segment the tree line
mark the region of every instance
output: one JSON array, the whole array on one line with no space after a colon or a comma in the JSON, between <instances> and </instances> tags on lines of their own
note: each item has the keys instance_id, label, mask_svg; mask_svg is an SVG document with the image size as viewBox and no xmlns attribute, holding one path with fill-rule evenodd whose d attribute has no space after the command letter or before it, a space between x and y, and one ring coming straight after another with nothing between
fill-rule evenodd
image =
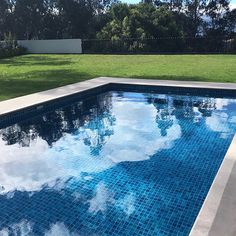
<instances>
[{"instance_id":1,"label":"tree line","mask_svg":"<svg viewBox=\"0 0 236 236\"><path fill-rule=\"evenodd\" d=\"M144 0L137 4L128 4L122 3L117 0L0 0L0 38L3 39L10 34L13 38L20 39L50 39L75 38L105 40L120 41L130 39L150 40L164 38L192 38L201 37L216 38L222 37L233 38L236 34L236 9L229 9L230 0ZM136 47L133 40L131 46Z\"/></svg>"}]
</instances>

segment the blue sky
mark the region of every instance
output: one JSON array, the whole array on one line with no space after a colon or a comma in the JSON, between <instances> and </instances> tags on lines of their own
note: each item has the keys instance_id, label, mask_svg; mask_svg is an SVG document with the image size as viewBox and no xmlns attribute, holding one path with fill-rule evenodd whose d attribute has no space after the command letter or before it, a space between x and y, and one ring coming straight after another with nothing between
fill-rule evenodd
<instances>
[{"instance_id":1,"label":"blue sky","mask_svg":"<svg viewBox=\"0 0 236 236\"><path fill-rule=\"evenodd\" d=\"M138 3L140 1L138 0L121 0L122 2L131 3Z\"/></svg>"},{"instance_id":2,"label":"blue sky","mask_svg":"<svg viewBox=\"0 0 236 236\"><path fill-rule=\"evenodd\" d=\"M236 0L232 0L231 2L231 6L232 8L236 8Z\"/></svg>"},{"instance_id":3,"label":"blue sky","mask_svg":"<svg viewBox=\"0 0 236 236\"><path fill-rule=\"evenodd\" d=\"M131 3L132 4L133 3L137 3L141 1L142 0L121 0L122 2ZM231 6L232 8L236 8L236 0L231 0Z\"/></svg>"}]
</instances>

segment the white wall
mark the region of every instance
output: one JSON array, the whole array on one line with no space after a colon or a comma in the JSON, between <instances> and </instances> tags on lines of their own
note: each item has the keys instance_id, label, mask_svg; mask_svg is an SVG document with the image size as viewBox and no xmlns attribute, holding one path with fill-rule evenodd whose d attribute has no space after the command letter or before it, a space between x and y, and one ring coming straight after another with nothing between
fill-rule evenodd
<instances>
[{"instance_id":1,"label":"white wall","mask_svg":"<svg viewBox=\"0 0 236 236\"><path fill-rule=\"evenodd\" d=\"M82 53L82 50L81 39L59 39L57 40L18 40L18 44L21 46L25 47L31 53L76 53L74 54Z\"/></svg>"}]
</instances>

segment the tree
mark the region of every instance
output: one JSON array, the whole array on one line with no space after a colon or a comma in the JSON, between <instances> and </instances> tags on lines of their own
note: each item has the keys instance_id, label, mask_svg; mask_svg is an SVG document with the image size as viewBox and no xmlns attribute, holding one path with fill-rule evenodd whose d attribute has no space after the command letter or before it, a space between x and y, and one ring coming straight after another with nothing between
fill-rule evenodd
<instances>
[{"instance_id":1,"label":"tree","mask_svg":"<svg viewBox=\"0 0 236 236\"><path fill-rule=\"evenodd\" d=\"M8 2L5 0L0 0L0 39L3 39L4 37L4 32L7 32L8 31L7 26L7 19L9 14L8 13Z\"/></svg>"},{"instance_id":2,"label":"tree","mask_svg":"<svg viewBox=\"0 0 236 236\"><path fill-rule=\"evenodd\" d=\"M222 37L227 36L231 37L235 35L236 27L235 10L229 11L229 0L146 0L141 3L129 5L122 3L118 3L118 0L0 0L0 38L3 39L5 34L11 34L14 38L21 39L45 39L74 38L112 40L110 41L100 41L97 45L93 46L93 50L98 46L108 52L123 50L128 51L140 50L149 52L166 51L171 52L185 48L190 51L195 49L197 45L202 48L204 44L208 50L202 51L211 51L216 42L211 41L207 42L196 40L196 36L205 36L211 38ZM218 46L222 48L223 42L221 39ZM176 38L172 40L171 37Z\"/></svg>"},{"instance_id":3,"label":"tree","mask_svg":"<svg viewBox=\"0 0 236 236\"><path fill-rule=\"evenodd\" d=\"M172 36L177 37L182 37L184 33L180 27L176 23L174 14L165 6L158 8L151 4L141 3L137 5L118 4L112 7L111 12L111 19L101 31L96 35L100 39L110 39L114 41L112 45L108 45L108 47L117 47L117 50L121 50L123 47L123 50L141 50L145 51L156 50L164 50L173 49L173 47L179 47L179 44L169 40L163 39L160 39ZM157 40L159 40L157 44Z\"/></svg>"},{"instance_id":4,"label":"tree","mask_svg":"<svg viewBox=\"0 0 236 236\"><path fill-rule=\"evenodd\" d=\"M42 33L42 26L43 18L46 12L45 6L43 0L17 0L15 4L14 18L15 20L15 30L17 37L17 38L24 39L40 38Z\"/></svg>"},{"instance_id":5,"label":"tree","mask_svg":"<svg viewBox=\"0 0 236 236\"><path fill-rule=\"evenodd\" d=\"M226 33L226 27L228 23L228 20L226 16L229 11L229 1L227 0L210 0L205 9L206 13L206 17L207 15L209 17L209 21L207 25L207 34L211 36L224 36Z\"/></svg>"},{"instance_id":6,"label":"tree","mask_svg":"<svg viewBox=\"0 0 236 236\"><path fill-rule=\"evenodd\" d=\"M224 17L226 18L225 21L227 23L226 25L226 29L227 35L232 36L236 36L236 9L234 9L232 10L227 12Z\"/></svg>"},{"instance_id":7,"label":"tree","mask_svg":"<svg viewBox=\"0 0 236 236\"><path fill-rule=\"evenodd\" d=\"M189 18L190 23L191 21L190 30L190 35L188 36L195 37L200 33L200 26L202 25L203 21L204 11L206 4L206 0L186 0L186 7L187 9L186 14Z\"/></svg>"},{"instance_id":8,"label":"tree","mask_svg":"<svg viewBox=\"0 0 236 236\"><path fill-rule=\"evenodd\" d=\"M165 7L156 8L155 6L148 4L140 4L133 6L129 6L125 4L117 4L111 9L112 15L111 13L112 18L102 30L98 34L98 38L109 39L115 38L119 39L130 38L152 38L161 37L178 36L182 36L183 33L176 23L175 18L172 12Z\"/></svg>"}]
</instances>

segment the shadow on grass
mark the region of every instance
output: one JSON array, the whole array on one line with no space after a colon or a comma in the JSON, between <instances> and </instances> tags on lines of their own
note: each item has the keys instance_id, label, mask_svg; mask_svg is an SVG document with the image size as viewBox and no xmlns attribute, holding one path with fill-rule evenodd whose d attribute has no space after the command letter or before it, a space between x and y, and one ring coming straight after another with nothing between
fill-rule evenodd
<instances>
[{"instance_id":1,"label":"shadow on grass","mask_svg":"<svg viewBox=\"0 0 236 236\"><path fill-rule=\"evenodd\" d=\"M0 60L0 64L2 64L6 65L10 67L23 66L59 66L68 65L72 63L72 61L70 58L64 59L62 58L64 57L59 58L55 57L51 57L47 55L43 56L36 56L38 57L31 55L23 55L25 56L21 56L4 59Z\"/></svg>"},{"instance_id":2,"label":"shadow on grass","mask_svg":"<svg viewBox=\"0 0 236 236\"><path fill-rule=\"evenodd\" d=\"M102 76L102 74L96 74L80 72L69 69L59 69L47 70L35 70L31 72L25 73L18 73L16 78L16 74L12 75L7 75L3 77L0 77L0 100L4 100L24 95L46 90L86 80L96 77ZM196 81L210 81L203 77L193 76L174 76L164 75L160 76L136 75L132 75L128 78L147 79L167 80ZM107 74L103 76L108 76L113 77ZM214 82L218 82L215 79Z\"/></svg>"},{"instance_id":3,"label":"shadow on grass","mask_svg":"<svg viewBox=\"0 0 236 236\"><path fill-rule=\"evenodd\" d=\"M66 70L50 70L48 71L33 71L35 72L21 74L17 79L14 77L12 78L9 76L3 79L0 79L0 101L24 95L46 90L66 85L94 78L91 74L82 73ZM205 78L197 77L191 77L169 76L133 76L129 78L147 79L170 80L195 81L206 81Z\"/></svg>"},{"instance_id":4,"label":"shadow on grass","mask_svg":"<svg viewBox=\"0 0 236 236\"><path fill-rule=\"evenodd\" d=\"M7 76L2 79L0 77L0 100L3 100L20 96L46 90L57 87L63 86L69 84L86 80L93 78L89 74L76 72L68 70L50 70L46 71L35 71L28 73L24 73L20 74L17 78L14 76Z\"/></svg>"}]
</instances>

